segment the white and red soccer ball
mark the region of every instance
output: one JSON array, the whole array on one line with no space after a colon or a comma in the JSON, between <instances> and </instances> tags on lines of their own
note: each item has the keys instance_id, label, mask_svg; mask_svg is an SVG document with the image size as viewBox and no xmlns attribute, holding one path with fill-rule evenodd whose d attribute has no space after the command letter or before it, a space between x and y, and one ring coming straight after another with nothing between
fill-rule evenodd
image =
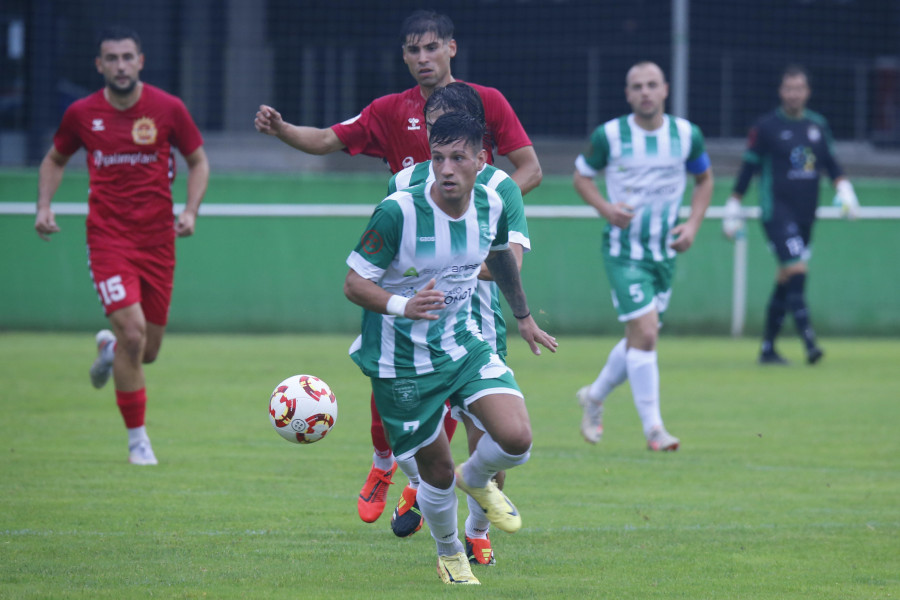
<instances>
[{"instance_id":1,"label":"white and red soccer ball","mask_svg":"<svg viewBox=\"0 0 900 600\"><path fill-rule=\"evenodd\" d=\"M327 384L316 376L302 374L290 377L281 382L272 393L269 403L269 416L271 424L284 439L294 443L307 444L319 441L329 433L336 423L338 412L336 397Z\"/></svg>"}]
</instances>

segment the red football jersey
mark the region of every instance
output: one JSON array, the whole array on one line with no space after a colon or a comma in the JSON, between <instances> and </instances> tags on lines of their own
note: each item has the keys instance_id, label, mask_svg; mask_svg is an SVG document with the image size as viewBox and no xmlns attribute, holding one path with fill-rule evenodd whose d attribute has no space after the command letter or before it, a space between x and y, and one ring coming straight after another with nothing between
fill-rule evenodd
<instances>
[{"instance_id":1,"label":"red football jersey","mask_svg":"<svg viewBox=\"0 0 900 600\"><path fill-rule=\"evenodd\" d=\"M61 154L71 155L83 146L87 152L87 163L90 179L87 238L90 247L146 247L172 242L174 238L174 222L171 188L175 175L175 162L171 147L175 146L186 157L202 145L203 141L199 131L181 100L144 82L140 100L127 110L118 110L106 100L102 89L71 104L65 112L60 126L54 137L54 145Z\"/></svg>"},{"instance_id":2,"label":"red football jersey","mask_svg":"<svg viewBox=\"0 0 900 600\"><path fill-rule=\"evenodd\" d=\"M431 159L423 113L425 102L418 85L406 91L377 98L355 117L331 127L346 147L345 151L352 155L363 154L385 159L393 174L414 164ZM513 109L505 98L497 89L469 83L480 95L484 105L487 129L485 148L488 152L488 163L493 165L493 148L502 155L532 144Z\"/></svg>"}]
</instances>

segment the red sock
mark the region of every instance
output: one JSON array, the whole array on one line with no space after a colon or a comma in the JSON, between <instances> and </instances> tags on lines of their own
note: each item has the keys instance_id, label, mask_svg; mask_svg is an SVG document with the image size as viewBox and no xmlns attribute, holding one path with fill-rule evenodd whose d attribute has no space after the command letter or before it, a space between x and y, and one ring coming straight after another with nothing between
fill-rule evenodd
<instances>
[{"instance_id":1,"label":"red sock","mask_svg":"<svg viewBox=\"0 0 900 600\"><path fill-rule=\"evenodd\" d=\"M372 441L376 454L385 458L391 454L391 447L386 437L382 421L376 407L373 393L371 397L371 413L372 417L371 426L371 435Z\"/></svg>"},{"instance_id":2,"label":"red sock","mask_svg":"<svg viewBox=\"0 0 900 600\"><path fill-rule=\"evenodd\" d=\"M143 426L145 422L146 394L145 387L131 392L116 390L116 402L125 423L126 427L130 429Z\"/></svg>"}]
</instances>

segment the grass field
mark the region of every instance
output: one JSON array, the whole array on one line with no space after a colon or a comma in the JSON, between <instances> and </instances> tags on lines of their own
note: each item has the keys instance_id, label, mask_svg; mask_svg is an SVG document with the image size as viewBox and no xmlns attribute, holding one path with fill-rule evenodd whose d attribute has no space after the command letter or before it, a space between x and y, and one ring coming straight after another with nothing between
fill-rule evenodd
<instances>
[{"instance_id":1,"label":"grass field","mask_svg":"<svg viewBox=\"0 0 900 600\"><path fill-rule=\"evenodd\" d=\"M434 570L434 545L426 528L411 538L398 541L389 530L389 514L369 526L356 517L355 497L370 465L368 383L346 355L347 336L168 336L158 363L148 367L148 426L160 466L137 468L126 463L125 435L110 389L92 390L86 374L93 355L91 334L0 334L0 598L320 598L415 599L465 596L491 598L871 599L900 597L900 405L897 401L900 346L895 340L825 339L826 359L817 367L761 368L755 365L756 340L663 337L659 351L666 425L684 444L676 454L656 454L646 451L627 386L610 396L604 441L595 447L584 443L578 431L580 412L572 393L595 375L615 339L563 338L557 355L529 356L523 344L514 342L510 362L528 399L534 433L532 461L510 473L506 489L523 514L524 528L514 536L494 532L497 566L477 569L481 587L457 589L442 585ZM307 447L287 444L270 427L265 412L270 391L285 376L302 372L316 373L332 385L341 408L336 428L324 441ZM781 345L789 358L801 359L799 341ZM401 482L390 490L388 514L401 491ZM463 439L456 439L453 453L463 459Z\"/></svg>"}]
</instances>

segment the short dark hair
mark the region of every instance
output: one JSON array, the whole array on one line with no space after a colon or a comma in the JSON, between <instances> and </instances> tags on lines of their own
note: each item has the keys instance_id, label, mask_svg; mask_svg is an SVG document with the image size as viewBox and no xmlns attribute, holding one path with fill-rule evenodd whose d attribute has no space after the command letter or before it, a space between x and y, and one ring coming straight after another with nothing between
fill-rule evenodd
<instances>
[{"instance_id":1,"label":"short dark hair","mask_svg":"<svg viewBox=\"0 0 900 600\"><path fill-rule=\"evenodd\" d=\"M806 78L807 85L811 85L811 78L806 68L798 63L793 63L786 66L781 75L781 81L788 77L793 77L802 76Z\"/></svg>"},{"instance_id":2,"label":"short dark hair","mask_svg":"<svg viewBox=\"0 0 900 600\"><path fill-rule=\"evenodd\" d=\"M445 145L458 141L462 141L480 151L483 147L482 142L484 135L484 125L468 114L459 112L446 113L438 118L432 126L429 139L430 145Z\"/></svg>"},{"instance_id":3,"label":"short dark hair","mask_svg":"<svg viewBox=\"0 0 900 600\"><path fill-rule=\"evenodd\" d=\"M141 51L141 41L139 36L136 31L128 27L120 25L115 25L106 27L100 31L97 37L97 47L98 57L100 54L102 44L106 41L117 41L129 39L134 41L139 52Z\"/></svg>"},{"instance_id":4,"label":"short dark hair","mask_svg":"<svg viewBox=\"0 0 900 600\"><path fill-rule=\"evenodd\" d=\"M626 73L626 82L627 80L627 74L633 69L637 67L642 67L651 66L655 67L661 71L662 77L664 83L668 83L666 77L665 71L656 62L646 59L633 63Z\"/></svg>"},{"instance_id":5,"label":"short dark hair","mask_svg":"<svg viewBox=\"0 0 900 600\"><path fill-rule=\"evenodd\" d=\"M417 10L407 17L404 21L401 27L401 44L405 46L407 41L410 37L417 39L429 32L433 33L439 38L443 40L449 40L453 38L454 30L454 26L452 21L448 16L429 10Z\"/></svg>"},{"instance_id":6,"label":"short dark hair","mask_svg":"<svg viewBox=\"0 0 900 600\"><path fill-rule=\"evenodd\" d=\"M470 85L457 81L435 89L426 101L423 112L427 121L428 114L434 110L441 110L445 113L456 112L462 112L468 114L481 123L485 123L484 105L478 92Z\"/></svg>"}]
</instances>

